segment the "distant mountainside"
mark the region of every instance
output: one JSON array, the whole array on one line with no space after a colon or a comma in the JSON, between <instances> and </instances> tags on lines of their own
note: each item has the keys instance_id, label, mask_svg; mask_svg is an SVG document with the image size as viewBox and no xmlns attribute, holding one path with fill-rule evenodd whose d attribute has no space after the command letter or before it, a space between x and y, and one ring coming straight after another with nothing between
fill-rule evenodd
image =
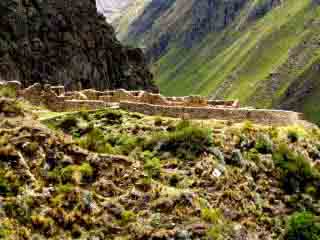
<instances>
[{"instance_id":1,"label":"distant mountainside","mask_svg":"<svg viewBox=\"0 0 320 240\"><path fill-rule=\"evenodd\" d=\"M132 0L96 0L97 8L97 10L107 17L107 19L111 22L116 18L117 18L123 9L127 8L130 3L134 1Z\"/></svg>"},{"instance_id":2,"label":"distant mountainside","mask_svg":"<svg viewBox=\"0 0 320 240\"><path fill-rule=\"evenodd\" d=\"M320 105L316 104L320 94L320 0L232 0L228 1L218 0L179 0L165 1L155 0L149 1L137 0L135 5L131 4L123 13L122 17L114 23L118 35L123 42L144 48L147 57L152 64L157 83L164 94L172 95L200 94L216 98L239 99L244 104L262 107L284 108L304 112L309 119L320 122Z\"/></svg>"},{"instance_id":3,"label":"distant mountainside","mask_svg":"<svg viewBox=\"0 0 320 240\"><path fill-rule=\"evenodd\" d=\"M147 68L143 54L141 50L122 46L116 38L113 27L107 23L102 15L98 14L95 1L77 0L54 0L34 1L16 0L18 1L2 0L0 6L0 78L7 80L20 80L25 86L36 82L65 85L68 89L87 88L94 88L99 89L116 88L158 90L152 82L152 75Z\"/></svg>"}]
</instances>

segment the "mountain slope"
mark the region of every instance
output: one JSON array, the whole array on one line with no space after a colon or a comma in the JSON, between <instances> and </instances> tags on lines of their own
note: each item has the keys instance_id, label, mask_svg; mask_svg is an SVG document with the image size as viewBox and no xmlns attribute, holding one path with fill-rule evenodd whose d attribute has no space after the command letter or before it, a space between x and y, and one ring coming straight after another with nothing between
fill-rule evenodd
<instances>
[{"instance_id":1,"label":"mountain slope","mask_svg":"<svg viewBox=\"0 0 320 240\"><path fill-rule=\"evenodd\" d=\"M20 80L25 86L36 82L65 85L68 89L87 88L94 88L98 89L115 88L140 89L157 90L152 82L152 75L148 70L141 50L122 46L116 38L113 28L105 22L105 18L97 12L95 1L64 0L28 1L20 0L16 1L2 0L0 6L0 77L6 80Z\"/></svg>"},{"instance_id":2,"label":"mountain slope","mask_svg":"<svg viewBox=\"0 0 320 240\"><path fill-rule=\"evenodd\" d=\"M0 239L11 240L31 239L66 240L82 239L99 240L111 239L124 240L167 239L186 240L190 239L209 240L219 239L232 240L249 240L266 239L297 240L304 236L303 240L314 240L320 238L320 173L319 158L320 130L316 127L289 126L283 127L257 125L246 123L236 124L211 120L198 122L143 115L115 109L102 109L97 111L62 113L55 117L49 112L38 106L33 106L21 99L2 98L0 93ZM36 118L45 111L47 116L41 123Z\"/></svg>"},{"instance_id":3,"label":"mountain slope","mask_svg":"<svg viewBox=\"0 0 320 240\"><path fill-rule=\"evenodd\" d=\"M140 21L144 19L148 9L130 26L128 33L133 35L126 37L125 42L138 42L145 47L147 42L152 42L151 47L147 45L146 54L153 64L153 69L162 92L168 95L200 94L218 98L239 98L242 103L262 107L285 108L305 112L308 118L320 123L319 107L314 104L316 98L319 94L319 63L320 59L319 50L319 30L320 12L319 1L306 0L296 1L292 0L276 1L269 0L253 1L211 1L197 1L198 6L190 2L183 4L177 2L164 12L147 28L142 31L136 26L143 26ZM197 14L201 2L211 15ZM176 19L168 24L163 24L171 18ZM157 36L154 32L158 32L162 37ZM173 38L170 33L174 34Z\"/></svg>"}]
</instances>

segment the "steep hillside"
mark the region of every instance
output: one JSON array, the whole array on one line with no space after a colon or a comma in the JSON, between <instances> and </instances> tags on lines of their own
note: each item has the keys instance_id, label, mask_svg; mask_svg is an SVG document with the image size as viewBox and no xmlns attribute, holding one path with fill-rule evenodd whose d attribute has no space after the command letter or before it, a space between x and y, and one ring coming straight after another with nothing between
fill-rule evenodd
<instances>
[{"instance_id":1,"label":"steep hillside","mask_svg":"<svg viewBox=\"0 0 320 240\"><path fill-rule=\"evenodd\" d=\"M98 240L155 240L164 239L187 240L245 240L268 239L291 240L315 240L320 238L320 130L316 127L305 128L300 126L274 127L246 123L232 124L221 121L185 121L160 117L153 117L113 109L85 112L60 113L58 117L51 117L57 113L46 112L46 118L41 122L37 119L45 110L21 100L2 98L0 94L0 239L11 240L73 239Z\"/></svg>"},{"instance_id":2,"label":"steep hillside","mask_svg":"<svg viewBox=\"0 0 320 240\"><path fill-rule=\"evenodd\" d=\"M18 80L27 85L37 82L55 84L62 84L69 88L95 88L99 89L112 88L125 88L129 89L140 88L156 90L152 82L152 75L146 67L144 57L140 49L123 47L116 38L113 28L105 22L104 17L97 12L95 1L63 0L28 1L20 0L16 1L2 0L0 6L0 77L6 80Z\"/></svg>"},{"instance_id":3,"label":"steep hillside","mask_svg":"<svg viewBox=\"0 0 320 240\"><path fill-rule=\"evenodd\" d=\"M320 9L318 0L285 0L281 1L269 0L252 0L214 1L204 0L202 1L168 1L171 5L162 4L159 8L160 1L152 1L127 29L123 38L125 42L138 43L145 48L148 58L152 62L158 85L164 94L172 95L200 94L220 98L238 98L244 104L260 107L286 108L304 112L309 119L320 122L320 107L315 100L319 94L320 85L319 78L320 72L319 63L320 59L319 50Z\"/></svg>"}]
</instances>

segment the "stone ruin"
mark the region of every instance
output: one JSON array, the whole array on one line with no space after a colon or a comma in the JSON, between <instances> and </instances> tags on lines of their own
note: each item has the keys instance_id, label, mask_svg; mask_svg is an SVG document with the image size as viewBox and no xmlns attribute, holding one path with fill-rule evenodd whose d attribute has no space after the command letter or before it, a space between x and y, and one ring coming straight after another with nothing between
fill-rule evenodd
<instances>
[{"instance_id":1,"label":"stone ruin","mask_svg":"<svg viewBox=\"0 0 320 240\"><path fill-rule=\"evenodd\" d=\"M64 86L58 86L42 85L38 83L22 90L20 82L14 81L7 82L0 82L0 89L4 87L9 87L13 89L17 92L17 96L25 99L37 106L42 105L52 111L59 112L63 112L87 110L95 110L110 107L118 107L125 110L133 112L137 112L149 115L158 115L178 118L203 119L212 119L234 121L236 122L248 120L258 123L277 125L283 125L294 124L300 121L302 117L300 113L289 111L258 109L240 107L239 101L235 100L228 101L218 100L210 100L205 97L199 96L173 97L167 97L157 94L144 91L129 91L122 89L115 90L99 91L92 89L87 89L80 91L74 91L70 92L65 90Z\"/></svg>"}]
</instances>

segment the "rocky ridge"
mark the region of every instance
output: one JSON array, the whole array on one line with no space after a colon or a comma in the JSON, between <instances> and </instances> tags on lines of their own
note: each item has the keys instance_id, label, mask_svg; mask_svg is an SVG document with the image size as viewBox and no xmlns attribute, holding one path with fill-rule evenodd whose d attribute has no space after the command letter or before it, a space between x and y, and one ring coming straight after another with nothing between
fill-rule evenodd
<instances>
[{"instance_id":1,"label":"rocky ridge","mask_svg":"<svg viewBox=\"0 0 320 240\"><path fill-rule=\"evenodd\" d=\"M98 14L95 1L62 0L28 1L11 1L5 0L0 2L0 78L8 80L19 80L26 86L36 82L65 85L69 89L89 88L104 89L121 88L130 89L147 89L153 91L158 91L152 82L152 75L146 66L143 54L141 50L122 46L116 38L113 28L107 23L102 15Z\"/></svg>"}]
</instances>

